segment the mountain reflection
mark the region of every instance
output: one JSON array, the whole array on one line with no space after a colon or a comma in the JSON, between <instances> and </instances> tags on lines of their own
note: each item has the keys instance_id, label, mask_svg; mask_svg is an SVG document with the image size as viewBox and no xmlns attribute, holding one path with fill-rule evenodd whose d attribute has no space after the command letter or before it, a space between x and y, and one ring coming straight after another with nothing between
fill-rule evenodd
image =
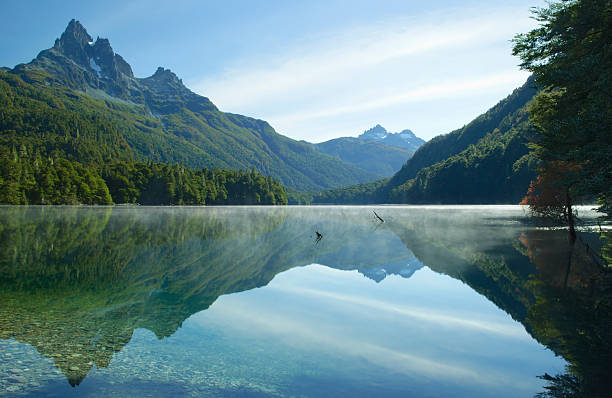
<instances>
[{"instance_id":1,"label":"mountain reflection","mask_svg":"<svg viewBox=\"0 0 612 398\"><path fill-rule=\"evenodd\" d=\"M27 343L55 362L73 386L80 384L94 365L99 368L107 367L115 354L129 342L136 328L147 328L160 338L172 335L188 317L209 307L219 296L265 286L279 273L295 267L316 263L343 270L355 270L378 282L392 274L407 278L423 266L464 282L523 324L531 335L570 363L567 375L547 376L551 387L569 380L595 395L611 387L605 375L612 351L612 319L609 272L598 262L601 243L597 234L583 232L575 247L569 247L563 232L537 229L522 223L523 216L514 209L470 209L384 208L376 211L387 221L382 226L372 217L370 208L84 208L12 207L0 209L0 338ZM315 244L315 231L320 231L325 237Z\"/></svg>"},{"instance_id":2,"label":"mountain reflection","mask_svg":"<svg viewBox=\"0 0 612 398\"><path fill-rule=\"evenodd\" d=\"M78 385L93 366L107 367L113 355L129 342L135 328L148 328L160 338L173 334L187 317L210 306L220 295L252 289L266 284L278 273L293 267L314 263L320 256L332 261L335 252L342 260L336 264L340 268L363 266L372 260L374 265L414 257L399 241L372 235L369 223L353 224L341 215L332 221L317 212L290 217L285 209L256 209L248 208L203 209L79 208L63 208L3 208L0 214L0 301L0 339L12 338L32 345L43 355L53 359L72 385ZM316 228L325 230L326 239L315 246L311 237ZM363 246L367 241L371 249L365 256L351 244Z\"/></svg>"}]
</instances>

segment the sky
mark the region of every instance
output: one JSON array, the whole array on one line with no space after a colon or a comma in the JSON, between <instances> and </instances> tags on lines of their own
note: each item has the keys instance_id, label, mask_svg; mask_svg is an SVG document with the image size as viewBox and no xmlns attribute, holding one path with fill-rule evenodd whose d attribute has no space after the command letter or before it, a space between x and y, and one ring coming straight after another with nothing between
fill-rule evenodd
<instances>
[{"instance_id":1,"label":"sky","mask_svg":"<svg viewBox=\"0 0 612 398\"><path fill-rule=\"evenodd\" d=\"M512 36L536 27L529 8L546 5L543 0L387 1L338 0L284 1L215 1L199 0L147 1L109 0L102 2L64 1L3 0L0 21L0 66L12 66L32 60L41 50L51 47L72 18L79 20L93 37L108 38L114 50L130 63L137 77L151 76L159 66L172 69L191 90L211 99L222 111L238 113L268 121L278 132L295 139L317 142L343 136L354 136L379 123L393 133L408 128L425 140L461 127L491 107L525 82L529 74L518 67L519 60L511 55Z\"/></svg>"}]
</instances>

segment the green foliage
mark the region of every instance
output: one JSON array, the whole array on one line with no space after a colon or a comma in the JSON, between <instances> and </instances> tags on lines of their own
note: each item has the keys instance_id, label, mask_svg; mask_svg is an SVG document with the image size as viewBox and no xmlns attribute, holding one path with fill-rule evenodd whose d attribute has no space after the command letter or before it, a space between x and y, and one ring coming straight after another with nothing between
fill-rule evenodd
<instances>
[{"instance_id":1,"label":"green foliage","mask_svg":"<svg viewBox=\"0 0 612 398\"><path fill-rule=\"evenodd\" d=\"M357 204L380 203L385 203L387 199L383 195L382 190L389 179L363 184L359 184L341 188L314 193L312 199L312 204Z\"/></svg>"},{"instance_id":2,"label":"green foliage","mask_svg":"<svg viewBox=\"0 0 612 398\"><path fill-rule=\"evenodd\" d=\"M63 159L40 158L40 156L28 157L21 156L15 151L9 151L5 148L0 147L0 203L7 204L111 204L112 200L105 182L95 171L79 163Z\"/></svg>"},{"instance_id":3,"label":"green foliage","mask_svg":"<svg viewBox=\"0 0 612 398\"><path fill-rule=\"evenodd\" d=\"M389 203L455 203L459 204L482 203L519 203L533 175L533 160L529 160L526 137L530 131L526 110L522 108L513 115L514 121L509 130L504 133L497 128L474 144L459 153L433 165L420 170L415 178L391 189L389 196Z\"/></svg>"},{"instance_id":4,"label":"green foliage","mask_svg":"<svg viewBox=\"0 0 612 398\"><path fill-rule=\"evenodd\" d=\"M112 117L103 112L95 111L95 102L76 96L77 101L68 90L40 90L26 83L17 77L0 71L0 146L6 148L17 147L23 154L30 155L36 154L43 157L58 157L85 162L101 162L113 159L131 159L132 153L127 143L119 132L122 126L113 123Z\"/></svg>"},{"instance_id":5,"label":"green foliage","mask_svg":"<svg viewBox=\"0 0 612 398\"><path fill-rule=\"evenodd\" d=\"M254 171L209 170L205 169L197 170L189 169L182 166L148 162L117 161L108 164L101 169L61 158L57 159L21 156L15 151L9 151L0 146L0 204L91 204L134 203L149 205L202 205L206 204L277 205L287 204L287 196L282 186L271 177L266 177Z\"/></svg>"},{"instance_id":6,"label":"green foliage","mask_svg":"<svg viewBox=\"0 0 612 398\"><path fill-rule=\"evenodd\" d=\"M598 197L603 210L610 215L612 200L612 129L612 8L609 0L580 0L552 2L546 8L534 9L535 19L540 22L540 27L515 37L513 53L521 58L523 68L533 72L539 85L545 89L534 102L531 111L533 123L537 128L537 134L533 138L536 154L544 166L549 163L564 163L571 172L561 178L574 197Z\"/></svg>"},{"instance_id":7,"label":"green foliage","mask_svg":"<svg viewBox=\"0 0 612 398\"><path fill-rule=\"evenodd\" d=\"M281 185L270 177L265 177L254 170L250 172L213 169L192 170L178 165L169 165L161 163L138 163L121 162L109 165L103 169L102 174L116 203L135 203L147 205L202 205L206 204L217 205L282 205L287 204L287 196Z\"/></svg>"},{"instance_id":8,"label":"green foliage","mask_svg":"<svg viewBox=\"0 0 612 398\"><path fill-rule=\"evenodd\" d=\"M36 87L9 73L0 72L0 204L94 204L135 203L156 205L169 204L188 204L192 205L213 204L287 204L286 193L278 182L257 172L210 170L206 169L194 170L176 164L177 160L185 160L192 165L215 165L214 159L195 146L164 132L160 121L141 114L143 108L114 101L98 99L61 87ZM29 73L29 79L44 79L46 75ZM230 147L241 148L237 142ZM153 159L145 162L133 159ZM160 160L175 165L164 164Z\"/></svg>"}]
</instances>

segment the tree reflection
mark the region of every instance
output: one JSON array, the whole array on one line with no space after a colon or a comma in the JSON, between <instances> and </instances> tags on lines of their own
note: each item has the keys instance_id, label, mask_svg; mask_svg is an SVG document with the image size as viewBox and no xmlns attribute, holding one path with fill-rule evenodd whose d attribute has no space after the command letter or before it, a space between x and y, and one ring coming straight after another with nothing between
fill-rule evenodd
<instances>
[{"instance_id":1,"label":"tree reflection","mask_svg":"<svg viewBox=\"0 0 612 398\"><path fill-rule=\"evenodd\" d=\"M384 223L376 223L361 209L203 209L71 208L4 208L0 215L0 337L30 344L60 367L71 385L79 384L93 367L107 367L113 356L129 342L135 328L148 328L160 339L173 334L187 317L210 306L221 295L264 286L280 272L316 262L340 269L356 269L365 274L383 264L386 273L405 274L408 258L464 282L523 324L533 337L570 362L566 374L541 376L548 384L541 396L605 396L612 388L607 372L612 360L612 275L597 260L602 243L598 233L580 233L574 245L567 241L567 232L537 229L513 219L503 220L492 213L490 218L472 217L456 211L387 211ZM603 242L602 259L609 263L612 249L608 240ZM326 237L314 245L311 231L321 231Z\"/></svg>"},{"instance_id":2,"label":"tree reflection","mask_svg":"<svg viewBox=\"0 0 612 398\"><path fill-rule=\"evenodd\" d=\"M527 249L527 254L536 266L539 272L532 282L536 303L530 307L527 321L536 339L570 362L565 373L552 376L547 374L540 377L548 383L538 397L608 397L612 388L612 380L609 376L609 368L612 363L612 277L608 268L601 265L594 253L599 243L597 234L580 234L575 243L568 241L564 231L533 230L522 234L520 240Z\"/></svg>"}]
</instances>

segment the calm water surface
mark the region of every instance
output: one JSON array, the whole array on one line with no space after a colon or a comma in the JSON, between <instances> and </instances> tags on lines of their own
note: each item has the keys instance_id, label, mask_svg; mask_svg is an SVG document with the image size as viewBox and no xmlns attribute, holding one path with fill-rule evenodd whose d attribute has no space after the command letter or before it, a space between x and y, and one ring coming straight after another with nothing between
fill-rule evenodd
<instances>
[{"instance_id":1,"label":"calm water surface","mask_svg":"<svg viewBox=\"0 0 612 398\"><path fill-rule=\"evenodd\" d=\"M0 207L0 396L92 396L349 397L529 397L567 379L597 391L606 391L612 326L604 274L597 253L602 243L591 212L580 209L586 224L576 245L569 247L566 231L545 229L529 220L521 207L507 206L423 207L269 207L180 208ZM374 217L373 209L386 221L382 223ZM551 381L540 378L544 375L559 376Z\"/></svg>"}]
</instances>

